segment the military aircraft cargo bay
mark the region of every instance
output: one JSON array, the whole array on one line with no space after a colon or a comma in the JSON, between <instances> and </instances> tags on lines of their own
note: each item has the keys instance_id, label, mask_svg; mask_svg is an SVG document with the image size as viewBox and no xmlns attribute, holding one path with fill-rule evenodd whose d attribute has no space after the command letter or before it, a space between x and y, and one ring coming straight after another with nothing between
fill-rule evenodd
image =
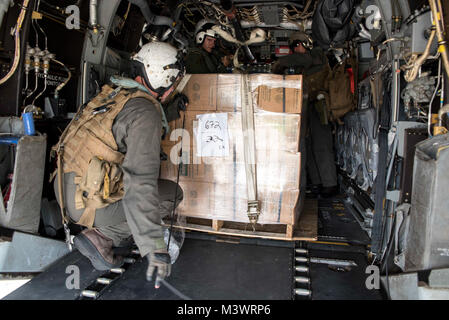
<instances>
[{"instance_id":1,"label":"military aircraft cargo bay","mask_svg":"<svg viewBox=\"0 0 449 320\"><path fill-rule=\"evenodd\" d=\"M449 2L440 0L167 0L0 0L0 300L173 301L180 307L176 314L209 316L247 314L268 315L280 300L296 307L315 300L449 300L449 219L448 208L449 104ZM220 307L191 307L190 300L220 303Z\"/></svg>"}]
</instances>

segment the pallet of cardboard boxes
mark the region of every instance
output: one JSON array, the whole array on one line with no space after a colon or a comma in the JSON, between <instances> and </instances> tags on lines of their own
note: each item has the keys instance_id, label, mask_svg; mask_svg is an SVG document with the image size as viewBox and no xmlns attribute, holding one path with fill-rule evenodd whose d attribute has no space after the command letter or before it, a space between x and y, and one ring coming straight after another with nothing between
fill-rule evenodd
<instances>
[{"instance_id":1,"label":"pallet of cardboard boxes","mask_svg":"<svg viewBox=\"0 0 449 320\"><path fill-rule=\"evenodd\" d=\"M308 208L303 215L305 178L304 169L304 126L302 77L297 75L283 76L268 74L256 74L245 76L238 74L203 74L191 75L183 91L189 99L188 109L181 118L171 123L171 133L162 142L163 151L168 155L168 160L161 163L161 178L175 181L180 168L180 184L183 190L183 200L177 210L178 215L187 217L186 223L177 226L185 229L229 235L289 240L316 239L316 216L307 213L314 208ZM244 79L249 82L254 111L257 199L260 205L260 215L256 226L250 225L247 214L248 203L247 192L247 181L244 152L245 145L244 138L246 128L242 127L242 111L247 107L242 86ZM180 167L178 155L182 145L182 159Z\"/></svg>"}]
</instances>

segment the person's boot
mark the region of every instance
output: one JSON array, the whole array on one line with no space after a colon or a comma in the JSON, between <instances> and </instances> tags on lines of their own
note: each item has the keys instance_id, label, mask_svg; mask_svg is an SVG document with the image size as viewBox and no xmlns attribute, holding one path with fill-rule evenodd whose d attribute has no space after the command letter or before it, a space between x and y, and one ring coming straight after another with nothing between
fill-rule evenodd
<instances>
[{"instance_id":1,"label":"person's boot","mask_svg":"<svg viewBox=\"0 0 449 320\"><path fill-rule=\"evenodd\" d=\"M108 270L113 268L117 268L123 265L124 261L123 257L115 255L113 249L113 241L96 230L94 229L86 229L74 238L74 245L80 252L82 254L90 260L95 269L102 271Z\"/></svg>"},{"instance_id":2,"label":"person's boot","mask_svg":"<svg viewBox=\"0 0 449 320\"><path fill-rule=\"evenodd\" d=\"M116 247L113 248L113 250L114 254L125 257L131 255L134 249L137 249L134 240L132 236L130 236L130 237L123 241Z\"/></svg>"},{"instance_id":3,"label":"person's boot","mask_svg":"<svg viewBox=\"0 0 449 320\"><path fill-rule=\"evenodd\" d=\"M318 185L308 185L306 191L308 195L312 197L316 197L320 194L322 187L322 185L320 184Z\"/></svg>"}]
</instances>

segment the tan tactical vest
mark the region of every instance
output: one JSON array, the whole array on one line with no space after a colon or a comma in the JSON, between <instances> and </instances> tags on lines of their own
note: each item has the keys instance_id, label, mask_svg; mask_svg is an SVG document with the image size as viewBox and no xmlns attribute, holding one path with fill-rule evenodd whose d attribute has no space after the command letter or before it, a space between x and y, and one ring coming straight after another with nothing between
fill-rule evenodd
<instances>
[{"instance_id":1,"label":"tan tactical vest","mask_svg":"<svg viewBox=\"0 0 449 320\"><path fill-rule=\"evenodd\" d=\"M83 215L77 223L89 228L93 227L96 209L105 207L123 198L124 193L123 180L121 165L124 159L124 155L118 151L118 147L112 132L112 127L116 117L130 99L142 97L147 99L154 104L158 111L159 102L152 96L139 90L134 92L125 90L115 91L106 84L99 95L89 102L87 106L77 114L62 135L59 142L52 149L58 153L58 175L71 172L76 173L75 182L77 189L75 200L77 209L85 209ZM60 191L63 186L59 185Z\"/></svg>"}]
</instances>

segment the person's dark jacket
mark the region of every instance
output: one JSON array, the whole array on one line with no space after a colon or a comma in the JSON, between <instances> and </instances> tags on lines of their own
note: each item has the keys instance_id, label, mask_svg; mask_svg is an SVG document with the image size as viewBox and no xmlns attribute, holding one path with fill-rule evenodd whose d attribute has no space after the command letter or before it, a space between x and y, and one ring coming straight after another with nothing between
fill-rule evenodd
<instances>
[{"instance_id":1,"label":"person's dark jacket","mask_svg":"<svg viewBox=\"0 0 449 320\"><path fill-rule=\"evenodd\" d=\"M321 48L313 48L312 50L307 52L303 54L299 53L294 53L290 55L279 58L277 62L273 66L273 73L280 74L285 74L289 68L292 68L294 74L302 74L306 76L310 75L322 70L323 66L327 64L327 58Z\"/></svg>"},{"instance_id":2,"label":"person's dark jacket","mask_svg":"<svg viewBox=\"0 0 449 320\"><path fill-rule=\"evenodd\" d=\"M200 74L219 73L223 73L226 71L224 66L221 61L221 57L217 54L215 52L209 53L205 50L199 47L189 48L187 55L185 59L186 72L190 74Z\"/></svg>"},{"instance_id":3,"label":"person's dark jacket","mask_svg":"<svg viewBox=\"0 0 449 320\"><path fill-rule=\"evenodd\" d=\"M300 74L304 75L304 83L309 95L311 101L315 100L319 92L327 92L329 88L328 80L329 70L328 60L322 49L318 47L311 50L303 54L299 53L295 53L281 58L273 65L272 70L274 74Z\"/></svg>"}]
</instances>

